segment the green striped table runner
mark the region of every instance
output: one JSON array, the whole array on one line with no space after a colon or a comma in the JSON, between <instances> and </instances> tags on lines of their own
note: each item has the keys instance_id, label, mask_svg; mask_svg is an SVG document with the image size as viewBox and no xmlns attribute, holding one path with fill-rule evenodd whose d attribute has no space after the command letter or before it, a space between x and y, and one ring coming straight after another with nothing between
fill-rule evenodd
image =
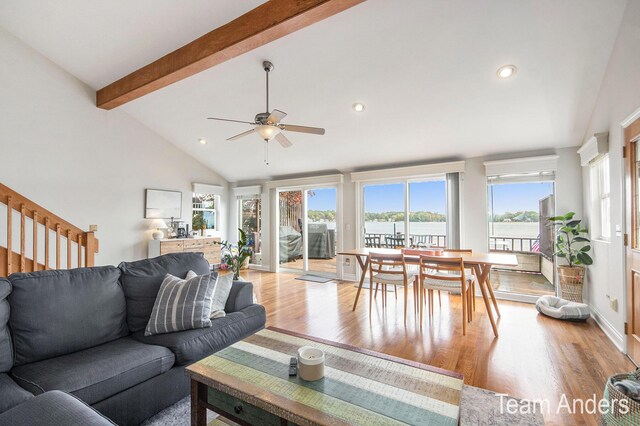
<instances>
[{"instance_id":1,"label":"green striped table runner","mask_svg":"<svg viewBox=\"0 0 640 426\"><path fill-rule=\"evenodd\" d=\"M267 329L198 362L198 367L204 367L213 381L217 372L271 393L351 424L381 425L385 424L440 425L454 425L458 424L459 408L463 380L455 375L449 375L338 347ZM319 381L307 382L297 377L288 377L289 358L296 355L298 347L310 345L322 349L326 354L325 377Z\"/></svg>"}]
</instances>

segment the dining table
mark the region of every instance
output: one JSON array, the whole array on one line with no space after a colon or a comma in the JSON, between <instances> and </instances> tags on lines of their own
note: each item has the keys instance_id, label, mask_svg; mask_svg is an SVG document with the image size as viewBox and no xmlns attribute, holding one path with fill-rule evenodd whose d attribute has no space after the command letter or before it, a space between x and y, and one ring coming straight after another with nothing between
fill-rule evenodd
<instances>
[{"instance_id":1,"label":"dining table","mask_svg":"<svg viewBox=\"0 0 640 426\"><path fill-rule=\"evenodd\" d=\"M489 278L490 269L495 266L512 267L518 266L517 258L515 254L507 253L485 252L447 252L446 250L441 253L442 257L457 258L462 258L465 267L473 270L478 282L478 286L481 292L495 337L499 337L496 322L493 311L498 319L501 315ZM362 248L340 251L337 255L355 257L361 270L358 287L352 310L355 311L365 278L369 268L369 256L370 252L392 254L402 253L402 249L374 248ZM417 250L411 250L411 254L405 254L405 262L408 264L419 264L420 260L420 256L414 254Z\"/></svg>"}]
</instances>

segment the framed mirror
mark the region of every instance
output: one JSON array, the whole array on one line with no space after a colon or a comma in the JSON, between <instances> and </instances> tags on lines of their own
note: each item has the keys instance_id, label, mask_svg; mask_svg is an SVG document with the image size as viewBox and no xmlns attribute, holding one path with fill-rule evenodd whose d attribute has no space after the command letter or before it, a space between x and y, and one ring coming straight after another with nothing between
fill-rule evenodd
<instances>
[{"instance_id":1,"label":"framed mirror","mask_svg":"<svg viewBox=\"0 0 640 426\"><path fill-rule=\"evenodd\" d=\"M146 189L145 200L145 219L152 219L158 218L163 219L180 219L182 215L182 192L178 191L161 190L153 189Z\"/></svg>"}]
</instances>

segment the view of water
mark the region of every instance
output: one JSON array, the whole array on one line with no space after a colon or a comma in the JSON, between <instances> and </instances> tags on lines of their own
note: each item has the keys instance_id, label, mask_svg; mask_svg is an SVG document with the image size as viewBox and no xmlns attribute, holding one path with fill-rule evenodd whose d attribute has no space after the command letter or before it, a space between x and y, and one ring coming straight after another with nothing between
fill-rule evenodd
<instances>
[{"instance_id":1,"label":"view of water","mask_svg":"<svg viewBox=\"0 0 640 426\"><path fill-rule=\"evenodd\" d=\"M491 236L506 237L518 237L535 238L539 235L538 223L512 222L498 222L489 224L489 231ZM446 232L446 222L416 222L410 224L410 234L429 235L444 235ZM366 233L391 234L395 232L399 232L404 233L404 222L365 222Z\"/></svg>"},{"instance_id":2,"label":"view of water","mask_svg":"<svg viewBox=\"0 0 640 426\"><path fill-rule=\"evenodd\" d=\"M503 237L512 237L535 238L539 235L539 227L538 223L524 222L496 222L489 225L489 232L490 236ZM415 222L410 224L410 233L420 235L446 235L446 222ZM404 233L404 222L365 222L366 233L383 234ZM314 222L327 224L328 229L336 229L335 222Z\"/></svg>"}]
</instances>

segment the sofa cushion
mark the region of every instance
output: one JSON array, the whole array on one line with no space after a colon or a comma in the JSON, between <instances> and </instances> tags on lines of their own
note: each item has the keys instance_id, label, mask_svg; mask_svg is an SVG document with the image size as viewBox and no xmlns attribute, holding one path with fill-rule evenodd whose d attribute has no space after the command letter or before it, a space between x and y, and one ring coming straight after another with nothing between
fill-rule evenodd
<instances>
[{"instance_id":1,"label":"sofa cushion","mask_svg":"<svg viewBox=\"0 0 640 426\"><path fill-rule=\"evenodd\" d=\"M102 344L127 335L125 296L119 281L120 271L111 265L102 267L82 268L67 270L55 270L12 274L9 278L13 288L9 297L10 309L10 325L13 336L15 356L15 365L21 365L74 352Z\"/></svg>"},{"instance_id":2,"label":"sofa cushion","mask_svg":"<svg viewBox=\"0 0 640 426\"><path fill-rule=\"evenodd\" d=\"M233 281L233 283L224 309L226 313L229 313L242 310L242 309L257 302L254 301L253 286L252 282L240 281Z\"/></svg>"},{"instance_id":3,"label":"sofa cushion","mask_svg":"<svg viewBox=\"0 0 640 426\"><path fill-rule=\"evenodd\" d=\"M143 331L136 332L131 336L141 342L153 345L163 346L170 349L176 355L176 365L182 365L192 363L228 346L264 328L266 320L266 315L264 307L260 305L250 305L241 311L228 314L224 317L212 320L210 328L198 329L149 336L145 336Z\"/></svg>"},{"instance_id":4,"label":"sofa cushion","mask_svg":"<svg viewBox=\"0 0 640 426\"><path fill-rule=\"evenodd\" d=\"M66 355L20 366L13 369L11 374L16 382L36 395L51 390L60 390L73 394L89 404L93 404L169 370L174 363L174 356L171 351L164 347L143 344L130 337L126 337L102 345Z\"/></svg>"},{"instance_id":5,"label":"sofa cushion","mask_svg":"<svg viewBox=\"0 0 640 426\"><path fill-rule=\"evenodd\" d=\"M144 330L148 322L160 287L166 275L170 274L183 279L191 269L198 275L204 275L209 273L209 264L204 258L202 253L187 253L175 253L163 255L155 258L131 262L123 262L118 266L122 272L121 278L126 298L127 322L130 332Z\"/></svg>"},{"instance_id":6,"label":"sofa cushion","mask_svg":"<svg viewBox=\"0 0 640 426\"><path fill-rule=\"evenodd\" d=\"M8 372L13 365L13 353L11 341L11 337L8 326L10 311L9 303L7 298L11 292L11 286L10 282L3 278L0 278L0 373Z\"/></svg>"},{"instance_id":7,"label":"sofa cushion","mask_svg":"<svg viewBox=\"0 0 640 426\"><path fill-rule=\"evenodd\" d=\"M4 412L24 402L33 397L33 394L32 394L21 387L6 374L2 373L0 376L0 413Z\"/></svg>"},{"instance_id":8,"label":"sofa cushion","mask_svg":"<svg viewBox=\"0 0 640 426\"><path fill-rule=\"evenodd\" d=\"M31 426L112 426L115 424L78 399L72 396L59 391L51 391L36 397L10 410L0 414L0 424L4 426L22 426L27 424Z\"/></svg>"}]
</instances>

